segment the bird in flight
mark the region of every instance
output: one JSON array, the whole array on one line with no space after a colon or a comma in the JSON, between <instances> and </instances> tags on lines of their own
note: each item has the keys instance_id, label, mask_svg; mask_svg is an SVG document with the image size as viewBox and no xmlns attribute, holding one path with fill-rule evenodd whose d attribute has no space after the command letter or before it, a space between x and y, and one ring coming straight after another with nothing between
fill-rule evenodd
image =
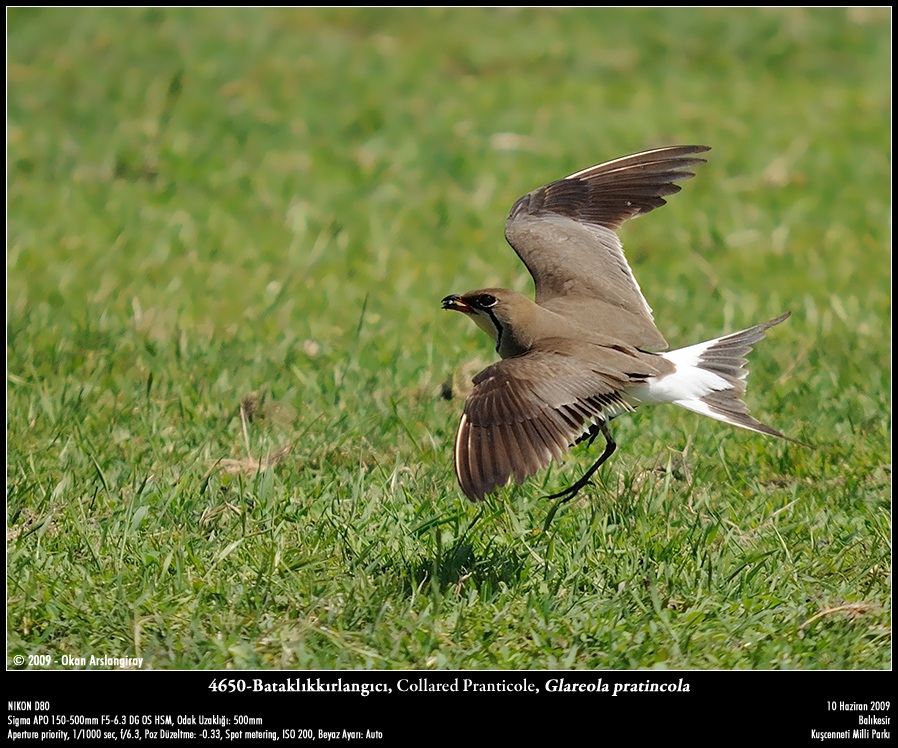
<instances>
[{"instance_id":1,"label":"bird in flight","mask_svg":"<svg viewBox=\"0 0 898 748\"><path fill-rule=\"evenodd\" d=\"M576 483L549 498L571 499L617 448L609 427L609 421L642 405L671 403L735 426L796 441L751 417L744 402L747 355L769 328L786 320L789 313L742 331L672 351L655 324L652 312L627 262L617 231L624 222L666 204L665 197L681 191L676 182L695 176L689 169L706 162L699 155L711 149L705 145L678 145L642 152L593 166L530 192L515 203L506 221L505 236L534 279L535 301L510 289L486 288L443 298L442 308L462 312L492 337L501 360L476 375L457 430L454 451L455 470L462 492L475 502L514 480L518 485L563 456L578 442L603 436L607 444L601 456Z\"/></svg>"}]
</instances>

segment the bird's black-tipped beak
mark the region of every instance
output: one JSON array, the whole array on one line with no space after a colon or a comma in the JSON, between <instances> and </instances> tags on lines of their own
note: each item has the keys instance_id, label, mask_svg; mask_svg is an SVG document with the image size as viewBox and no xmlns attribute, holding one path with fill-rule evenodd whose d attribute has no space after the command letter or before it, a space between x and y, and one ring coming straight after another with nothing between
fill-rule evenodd
<instances>
[{"instance_id":1,"label":"bird's black-tipped beak","mask_svg":"<svg viewBox=\"0 0 898 748\"><path fill-rule=\"evenodd\" d=\"M458 295L452 294L442 299L442 308L445 309L458 311L466 313L470 313L474 311L472 307L468 304Z\"/></svg>"}]
</instances>

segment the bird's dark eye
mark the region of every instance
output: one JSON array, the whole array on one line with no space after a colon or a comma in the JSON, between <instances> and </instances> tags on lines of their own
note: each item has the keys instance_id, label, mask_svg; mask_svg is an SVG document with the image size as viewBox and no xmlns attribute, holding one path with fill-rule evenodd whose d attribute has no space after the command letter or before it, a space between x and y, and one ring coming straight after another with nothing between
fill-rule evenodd
<instances>
[{"instance_id":1,"label":"bird's dark eye","mask_svg":"<svg viewBox=\"0 0 898 748\"><path fill-rule=\"evenodd\" d=\"M476 302L478 306L485 309L495 306L497 303L497 299L493 296L489 294L483 294L477 297Z\"/></svg>"}]
</instances>

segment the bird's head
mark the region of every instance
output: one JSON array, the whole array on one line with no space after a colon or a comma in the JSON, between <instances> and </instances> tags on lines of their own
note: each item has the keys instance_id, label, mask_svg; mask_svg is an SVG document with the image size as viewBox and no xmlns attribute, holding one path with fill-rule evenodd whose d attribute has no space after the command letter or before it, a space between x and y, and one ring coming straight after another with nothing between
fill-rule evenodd
<instances>
[{"instance_id":1,"label":"bird's head","mask_svg":"<svg viewBox=\"0 0 898 748\"><path fill-rule=\"evenodd\" d=\"M516 292L505 289L487 288L466 293L462 295L452 294L442 299L442 308L462 312L469 317L496 342L496 350L504 357L520 353L519 347L520 333L534 304L530 299Z\"/></svg>"}]
</instances>

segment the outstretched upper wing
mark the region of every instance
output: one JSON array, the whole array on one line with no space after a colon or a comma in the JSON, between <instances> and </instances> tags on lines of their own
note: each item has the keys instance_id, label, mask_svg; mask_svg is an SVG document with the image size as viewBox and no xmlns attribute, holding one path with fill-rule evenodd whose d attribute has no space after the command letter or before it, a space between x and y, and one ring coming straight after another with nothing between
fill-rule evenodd
<instances>
[{"instance_id":1,"label":"outstretched upper wing","mask_svg":"<svg viewBox=\"0 0 898 748\"><path fill-rule=\"evenodd\" d=\"M516 201L506 222L505 236L534 278L537 304L589 325L601 325L603 332L613 335L627 345L661 350L668 345L655 325L651 311L627 262L616 230L627 220L666 204L664 198L682 189L674 182L695 176L688 168L706 162L695 155L709 150L707 146L669 146L632 155L589 168L537 189Z\"/></svg>"},{"instance_id":2,"label":"outstretched upper wing","mask_svg":"<svg viewBox=\"0 0 898 748\"><path fill-rule=\"evenodd\" d=\"M560 459L577 439L597 420L607 420L632 409L619 394L625 381L581 359L552 351L533 350L525 354L502 360L480 372L474 379L475 386L467 401L455 440L455 467L460 486L469 499L478 501L513 478L519 485L528 477L548 466L552 459Z\"/></svg>"}]
</instances>

